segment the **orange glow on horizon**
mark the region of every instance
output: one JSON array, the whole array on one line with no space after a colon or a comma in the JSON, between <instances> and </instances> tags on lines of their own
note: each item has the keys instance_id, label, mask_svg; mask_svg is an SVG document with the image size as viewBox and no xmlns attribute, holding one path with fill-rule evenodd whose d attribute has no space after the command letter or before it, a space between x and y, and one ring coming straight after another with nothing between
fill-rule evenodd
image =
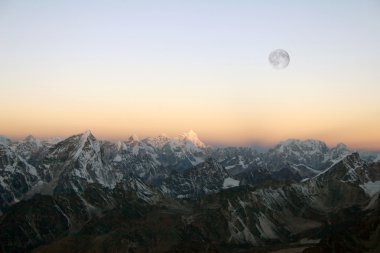
<instances>
[{"instance_id":1,"label":"orange glow on horizon","mask_svg":"<svg viewBox=\"0 0 380 253\"><path fill-rule=\"evenodd\" d=\"M267 114L252 111L252 118L247 118L244 113L239 113L233 110L222 113L209 107L201 112L195 112L173 109L165 114L143 112L123 114L123 110L117 110L110 112L106 110L102 112L94 110L86 111L74 110L70 111L66 108L60 112L44 110L40 108L34 109L42 114L35 114L30 113L20 118L18 113L9 115L2 114L2 120L0 134L13 138L20 139L30 134L40 138L46 138L59 136L64 138L90 129L97 138L112 140L126 140L131 134L136 134L141 138L158 135L164 133L173 137L183 132L193 129L205 143L222 145L243 146L254 144L264 146L272 146L283 140L291 138L302 139L319 139L332 146L342 142L353 148L375 150L380 150L380 134L378 128L380 121L364 119L353 120L349 118L338 118L334 121L328 114L317 118L309 111L303 115L300 111L294 115L287 113L277 117L267 110Z\"/></svg>"},{"instance_id":2,"label":"orange glow on horizon","mask_svg":"<svg viewBox=\"0 0 380 253\"><path fill-rule=\"evenodd\" d=\"M0 71L0 134L14 138L23 138L29 134L42 138L57 136L66 137L90 129L97 138L114 140L125 139L135 132L141 138L165 133L171 136L193 129L204 142L235 146L255 144L270 146L288 138L319 139L331 146L341 142L353 148L380 150L380 31L380 1L351 1L349 5L317 1L296 1L292 4L275 5L270 1L214 1L169 1L148 3L144 1L100 1L93 5L80 1L25 1L6 1L5 5L0 4ZM276 48L282 48L290 54L290 64L284 69L275 71L268 61L269 54Z\"/></svg>"}]
</instances>

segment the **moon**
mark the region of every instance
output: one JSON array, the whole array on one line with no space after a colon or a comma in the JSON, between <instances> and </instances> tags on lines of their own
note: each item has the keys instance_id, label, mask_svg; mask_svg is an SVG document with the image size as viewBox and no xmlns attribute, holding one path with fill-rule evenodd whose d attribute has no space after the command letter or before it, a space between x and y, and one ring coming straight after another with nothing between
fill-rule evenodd
<instances>
[{"instance_id":1,"label":"moon","mask_svg":"<svg viewBox=\"0 0 380 253\"><path fill-rule=\"evenodd\" d=\"M276 49L269 54L269 58L268 58L271 65L276 69L283 69L287 67L289 65L290 59L289 55L285 50L281 49Z\"/></svg>"}]
</instances>

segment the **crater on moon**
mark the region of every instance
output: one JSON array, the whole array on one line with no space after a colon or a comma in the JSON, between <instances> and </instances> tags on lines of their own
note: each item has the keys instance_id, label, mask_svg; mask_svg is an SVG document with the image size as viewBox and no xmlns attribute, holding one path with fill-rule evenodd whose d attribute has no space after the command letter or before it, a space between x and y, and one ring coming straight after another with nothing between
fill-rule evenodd
<instances>
[{"instance_id":1,"label":"crater on moon","mask_svg":"<svg viewBox=\"0 0 380 253\"><path fill-rule=\"evenodd\" d=\"M269 56L269 61L272 66L276 69L281 69L285 68L289 65L290 59L289 55L285 50L281 49L277 49L273 51L272 51Z\"/></svg>"}]
</instances>

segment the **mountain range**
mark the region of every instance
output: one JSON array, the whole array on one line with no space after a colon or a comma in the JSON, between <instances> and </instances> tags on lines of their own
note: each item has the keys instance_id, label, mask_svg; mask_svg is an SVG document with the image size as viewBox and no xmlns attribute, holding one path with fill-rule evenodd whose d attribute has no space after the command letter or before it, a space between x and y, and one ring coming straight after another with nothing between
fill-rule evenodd
<instances>
[{"instance_id":1,"label":"mountain range","mask_svg":"<svg viewBox=\"0 0 380 253\"><path fill-rule=\"evenodd\" d=\"M331 149L322 141L289 139L264 152L259 152L253 147L213 147L202 142L193 130L173 138L164 135L140 140L135 134L125 141L113 142L98 139L89 131L63 139L39 140L30 135L19 142L0 136L0 252L268 252L288 248L302 252L380 252L380 203L379 199L380 183L380 154L374 152L354 151L342 143Z\"/></svg>"}]
</instances>

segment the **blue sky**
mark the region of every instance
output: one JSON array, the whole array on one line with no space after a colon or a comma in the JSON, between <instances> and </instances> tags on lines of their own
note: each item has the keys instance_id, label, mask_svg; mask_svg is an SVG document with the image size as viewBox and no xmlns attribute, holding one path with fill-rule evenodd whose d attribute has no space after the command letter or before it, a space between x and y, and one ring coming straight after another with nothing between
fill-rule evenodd
<instances>
[{"instance_id":1,"label":"blue sky","mask_svg":"<svg viewBox=\"0 0 380 253\"><path fill-rule=\"evenodd\" d=\"M240 143L252 141L273 142L287 137L322 138L332 143L346 140L356 146L374 146L380 139L374 126L380 125L380 71L380 2L375 0L346 1L124 1L12 1L0 0L0 7L0 112L5 122L2 133L15 136L31 133L38 135L67 134L89 128L101 136L120 138L133 132L144 136L161 132L178 133L192 128L211 141L217 140ZM275 48L283 48L289 52L292 61L287 69L275 72L268 63L268 54ZM287 119L295 123L275 128ZM358 133L367 129L370 137ZM213 122L207 121L209 115L215 115ZM300 131L297 125L303 126Z\"/></svg>"}]
</instances>

